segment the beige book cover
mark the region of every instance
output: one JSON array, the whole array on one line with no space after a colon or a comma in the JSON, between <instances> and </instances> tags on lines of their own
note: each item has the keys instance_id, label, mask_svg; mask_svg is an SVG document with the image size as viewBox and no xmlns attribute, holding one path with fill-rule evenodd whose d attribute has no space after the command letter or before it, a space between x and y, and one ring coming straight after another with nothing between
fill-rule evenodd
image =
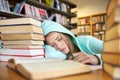
<instances>
[{"instance_id":1,"label":"beige book cover","mask_svg":"<svg viewBox=\"0 0 120 80\"><path fill-rule=\"evenodd\" d=\"M34 44L44 45L44 41L40 40L17 40L13 41L2 41L3 45L6 44L4 45L13 44L19 44L17 45L22 44L24 44L22 45L27 44L31 44L36 45Z\"/></svg>"},{"instance_id":2,"label":"beige book cover","mask_svg":"<svg viewBox=\"0 0 120 80\"><path fill-rule=\"evenodd\" d=\"M120 51L120 38L116 38L118 39L115 39L107 41L104 42L104 47L103 48L104 52L108 52L119 53Z\"/></svg>"},{"instance_id":3,"label":"beige book cover","mask_svg":"<svg viewBox=\"0 0 120 80\"><path fill-rule=\"evenodd\" d=\"M116 23L120 22L120 6L119 6L115 8L112 12L107 18L106 25L106 29L108 29L114 25Z\"/></svg>"},{"instance_id":4,"label":"beige book cover","mask_svg":"<svg viewBox=\"0 0 120 80\"><path fill-rule=\"evenodd\" d=\"M31 32L43 34L42 28L37 26L31 25L15 25L13 26L2 26L0 27L1 33L33 33Z\"/></svg>"},{"instance_id":5,"label":"beige book cover","mask_svg":"<svg viewBox=\"0 0 120 80\"><path fill-rule=\"evenodd\" d=\"M0 51L0 56L3 55L5 55L7 57L8 56L12 56L25 57L32 57L33 55L33 57L42 55L46 55L45 54L44 48L34 48L36 49L32 48L11 48L13 49L7 48L1 48Z\"/></svg>"},{"instance_id":6,"label":"beige book cover","mask_svg":"<svg viewBox=\"0 0 120 80\"><path fill-rule=\"evenodd\" d=\"M109 16L113 10L114 9L116 8L114 7L120 6L120 0L110 0L108 5L107 8L107 16Z\"/></svg>"},{"instance_id":7,"label":"beige book cover","mask_svg":"<svg viewBox=\"0 0 120 80\"><path fill-rule=\"evenodd\" d=\"M104 63L103 66L104 71L105 71L112 77L118 79L120 79L120 66L115 66L110 64Z\"/></svg>"},{"instance_id":8,"label":"beige book cover","mask_svg":"<svg viewBox=\"0 0 120 80\"><path fill-rule=\"evenodd\" d=\"M103 62L109 63L115 65L120 66L120 54L118 53L113 53L107 52L103 52L102 57Z\"/></svg>"},{"instance_id":9,"label":"beige book cover","mask_svg":"<svg viewBox=\"0 0 120 80\"><path fill-rule=\"evenodd\" d=\"M27 78L31 80L47 79L60 77L65 76L77 74L84 73L92 71L91 70L90 66L77 62L69 60L57 60L59 61L53 60L48 61L50 60L46 61L48 62L44 61L40 62L35 62L21 63L17 63L16 68L17 71ZM10 63L11 64L13 63L9 61L8 64ZM14 67L13 64L12 66Z\"/></svg>"},{"instance_id":10,"label":"beige book cover","mask_svg":"<svg viewBox=\"0 0 120 80\"><path fill-rule=\"evenodd\" d=\"M8 19L0 20L0 25L14 25L27 24L31 24L37 26L41 26L41 21L36 20L32 18L11 18L13 19Z\"/></svg>"},{"instance_id":11,"label":"beige book cover","mask_svg":"<svg viewBox=\"0 0 120 80\"><path fill-rule=\"evenodd\" d=\"M106 42L108 40L112 40L120 37L120 23L113 25L110 29L106 30L105 35L106 37L105 38Z\"/></svg>"},{"instance_id":12,"label":"beige book cover","mask_svg":"<svg viewBox=\"0 0 120 80\"><path fill-rule=\"evenodd\" d=\"M3 43L2 47L5 48L43 48L43 45L42 45L36 44L38 45L34 44L36 45L28 44L12 44L4 45Z\"/></svg>"},{"instance_id":13,"label":"beige book cover","mask_svg":"<svg viewBox=\"0 0 120 80\"><path fill-rule=\"evenodd\" d=\"M1 40L44 40L44 36L42 34L30 33L17 33L15 34L1 34Z\"/></svg>"}]
</instances>

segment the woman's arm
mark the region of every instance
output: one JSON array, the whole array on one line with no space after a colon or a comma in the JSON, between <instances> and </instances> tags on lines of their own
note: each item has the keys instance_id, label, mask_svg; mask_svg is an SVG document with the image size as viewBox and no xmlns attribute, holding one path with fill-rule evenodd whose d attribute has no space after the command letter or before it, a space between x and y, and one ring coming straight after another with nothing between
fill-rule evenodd
<instances>
[{"instance_id":1,"label":"woman's arm","mask_svg":"<svg viewBox=\"0 0 120 80\"><path fill-rule=\"evenodd\" d=\"M96 65L100 64L99 59L95 56L91 54L87 54L83 52L75 52L77 53L73 53L74 59L71 58L73 57L69 57L70 60L72 60L86 64L92 64Z\"/></svg>"},{"instance_id":2,"label":"woman's arm","mask_svg":"<svg viewBox=\"0 0 120 80\"><path fill-rule=\"evenodd\" d=\"M98 64L102 64L101 56L103 49L103 41L97 39L91 36L80 36L76 38L78 39L80 48L83 53L87 53L87 57L89 57L89 61L93 61L91 60L95 59L96 62L96 58L98 60ZM91 59L92 57L93 59ZM78 54L79 54L79 53L78 52ZM80 57L79 56L79 58L80 58Z\"/></svg>"}]
</instances>

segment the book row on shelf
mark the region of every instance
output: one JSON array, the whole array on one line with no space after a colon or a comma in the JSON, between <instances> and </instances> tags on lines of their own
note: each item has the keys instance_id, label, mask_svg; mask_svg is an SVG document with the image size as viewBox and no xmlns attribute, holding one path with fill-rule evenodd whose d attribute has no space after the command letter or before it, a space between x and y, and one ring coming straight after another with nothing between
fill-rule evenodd
<instances>
[{"instance_id":1,"label":"book row on shelf","mask_svg":"<svg viewBox=\"0 0 120 80\"><path fill-rule=\"evenodd\" d=\"M60 0L11 0L13 1L9 0L1 0L0 3L1 4L0 7L1 5L0 11L5 11L12 12L25 15L25 17L32 17L37 19L42 20L48 19L59 23L65 25L66 25L70 23L68 19L67 21L67 18L70 18L72 14L70 12L70 6L67 2L66 4L66 1ZM7 17L5 16L0 16L1 19L6 19L3 17ZM68 14L70 13L70 15L66 15Z\"/></svg>"},{"instance_id":2,"label":"book row on shelf","mask_svg":"<svg viewBox=\"0 0 120 80\"><path fill-rule=\"evenodd\" d=\"M101 13L97 14L88 16L80 17L78 19L78 34L81 35L90 35L102 40L104 40L105 30L106 15L106 13Z\"/></svg>"}]
</instances>

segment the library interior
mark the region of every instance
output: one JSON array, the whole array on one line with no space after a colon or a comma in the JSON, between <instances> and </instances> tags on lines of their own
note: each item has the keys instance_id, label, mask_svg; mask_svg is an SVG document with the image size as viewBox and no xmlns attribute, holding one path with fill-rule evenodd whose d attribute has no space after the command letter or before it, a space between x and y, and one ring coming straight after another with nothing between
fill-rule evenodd
<instances>
[{"instance_id":1,"label":"library interior","mask_svg":"<svg viewBox=\"0 0 120 80\"><path fill-rule=\"evenodd\" d=\"M58 80L120 80L120 51L119 40L120 36L119 35L120 31L119 27L120 17L120 0L0 0L0 80Z\"/></svg>"}]
</instances>

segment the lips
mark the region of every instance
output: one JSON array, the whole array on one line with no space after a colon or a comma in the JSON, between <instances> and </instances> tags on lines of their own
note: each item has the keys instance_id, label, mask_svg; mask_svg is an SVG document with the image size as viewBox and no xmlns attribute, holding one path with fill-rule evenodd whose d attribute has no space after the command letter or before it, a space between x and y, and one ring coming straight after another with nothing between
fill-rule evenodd
<instances>
[{"instance_id":1,"label":"lips","mask_svg":"<svg viewBox=\"0 0 120 80\"><path fill-rule=\"evenodd\" d=\"M61 49L60 51L64 52L66 48Z\"/></svg>"}]
</instances>

